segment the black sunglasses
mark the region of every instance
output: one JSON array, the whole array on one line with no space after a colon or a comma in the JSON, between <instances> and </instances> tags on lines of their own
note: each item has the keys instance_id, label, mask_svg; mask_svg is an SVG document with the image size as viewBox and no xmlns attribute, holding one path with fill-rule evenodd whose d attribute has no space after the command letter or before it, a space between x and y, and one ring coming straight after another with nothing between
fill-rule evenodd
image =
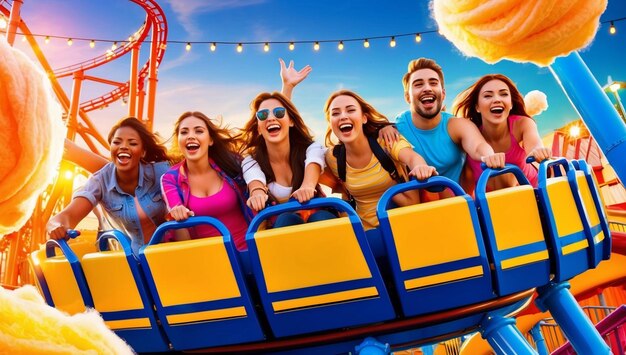
<instances>
[{"instance_id":1,"label":"black sunglasses","mask_svg":"<svg viewBox=\"0 0 626 355\"><path fill-rule=\"evenodd\" d=\"M261 121L263 121L269 118L270 110L268 109L263 109L256 112L256 118ZM280 119L284 117L286 113L286 109L283 107L277 107L272 110L272 112L275 118Z\"/></svg>"}]
</instances>

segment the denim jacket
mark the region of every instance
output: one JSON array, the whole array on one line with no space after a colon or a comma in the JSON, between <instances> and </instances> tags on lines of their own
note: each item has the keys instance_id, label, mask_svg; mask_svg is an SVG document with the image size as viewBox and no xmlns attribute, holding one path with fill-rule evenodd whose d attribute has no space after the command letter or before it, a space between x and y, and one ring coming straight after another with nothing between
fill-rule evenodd
<instances>
[{"instance_id":1,"label":"denim jacket","mask_svg":"<svg viewBox=\"0 0 626 355\"><path fill-rule=\"evenodd\" d=\"M144 243L142 230L134 200L135 195L145 213L152 221L157 226L165 221L167 210L161 194L159 180L169 167L169 162L140 163L138 184L134 196L123 191L117 182L115 165L111 163L107 164L88 179L85 185L74 193L73 198L82 197L90 201L94 207L99 203L119 228L131 238L132 252L137 253L139 249Z\"/></svg>"}]
</instances>

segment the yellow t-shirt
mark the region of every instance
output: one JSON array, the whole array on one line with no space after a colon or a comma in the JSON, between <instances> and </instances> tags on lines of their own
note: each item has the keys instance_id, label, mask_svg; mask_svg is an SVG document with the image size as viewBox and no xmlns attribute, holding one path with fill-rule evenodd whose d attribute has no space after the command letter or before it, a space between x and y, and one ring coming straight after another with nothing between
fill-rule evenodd
<instances>
[{"instance_id":1,"label":"yellow t-shirt","mask_svg":"<svg viewBox=\"0 0 626 355\"><path fill-rule=\"evenodd\" d=\"M343 184L356 201L356 211L362 222L365 230L372 229L378 226L379 223L376 214L377 203L384 192L389 188L396 185L396 181L394 181L373 154L369 162L364 168L353 168L346 161L346 180ZM393 146L391 150L390 155L395 164L399 174L406 178L404 166L398 159L400 150L407 148L412 149L411 145L402 137ZM331 147L326 153L326 162L332 173L338 178L337 160L333 155L333 150ZM384 142L379 139L379 144L384 147Z\"/></svg>"}]
</instances>

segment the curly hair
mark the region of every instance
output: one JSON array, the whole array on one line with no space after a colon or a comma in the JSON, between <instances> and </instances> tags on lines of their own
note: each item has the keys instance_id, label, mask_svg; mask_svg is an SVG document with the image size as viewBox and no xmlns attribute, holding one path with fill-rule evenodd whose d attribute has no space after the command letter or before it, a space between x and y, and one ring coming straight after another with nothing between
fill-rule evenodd
<instances>
[{"instance_id":1,"label":"curly hair","mask_svg":"<svg viewBox=\"0 0 626 355\"><path fill-rule=\"evenodd\" d=\"M108 135L108 143L111 144L111 143L116 131L120 128L125 127L129 127L137 132L142 142L142 144L146 153L142 160L144 162L158 162L167 161L171 163L173 162L173 158L168 154L167 149L160 141L160 139L153 133L149 131L141 121L134 117L127 117L118 121L111 129Z\"/></svg>"},{"instance_id":2,"label":"curly hair","mask_svg":"<svg viewBox=\"0 0 626 355\"><path fill-rule=\"evenodd\" d=\"M259 127L256 113L262 103L267 100L272 99L278 100L285 109L289 117L294 125L289 128L289 140L290 146L289 161L292 172L292 187L294 191L300 188L304 178L306 151L310 144L313 143L313 137L297 109L287 97L278 92L264 92L256 96L252 101L250 105L250 118L242 130L242 141L243 139L242 153L251 155L258 163L265 176L268 183L276 180L275 175L271 167L266 143L263 136L259 132Z\"/></svg>"},{"instance_id":3,"label":"curly hair","mask_svg":"<svg viewBox=\"0 0 626 355\"><path fill-rule=\"evenodd\" d=\"M482 77L469 87L458 95L453 106L453 111L455 116L463 117L469 119L478 127L482 127L482 116L476 109L480 92L483 86L490 81L495 80L499 80L505 83L508 87L511 95L512 107L509 115L516 115L529 117L526 111L523 97L512 81L507 77L501 74L489 74Z\"/></svg>"},{"instance_id":4,"label":"curly hair","mask_svg":"<svg viewBox=\"0 0 626 355\"><path fill-rule=\"evenodd\" d=\"M207 126L209 135L213 142L210 152L211 157L215 162L226 174L232 178L240 176L242 171L240 163L241 159L238 153L240 142L237 135L227 127L222 127L207 116L201 112L195 111L184 112L175 122L174 136L178 137L181 122L188 117L194 117L203 121ZM180 150L178 139L173 139L172 145L172 149L179 154Z\"/></svg>"},{"instance_id":5,"label":"curly hair","mask_svg":"<svg viewBox=\"0 0 626 355\"><path fill-rule=\"evenodd\" d=\"M363 114L367 118L367 122L363 126L363 130L366 136L371 137L377 137L378 131L382 128L391 124L387 118L359 95L352 91L343 89L332 93L327 100L324 106L324 111L327 121L330 121L330 105L334 99L340 96L349 96L355 99L359 104ZM325 142L326 146L330 147L335 145L331 138L332 130L329 123L325 136Z\"/></svg>"}]
</instances>

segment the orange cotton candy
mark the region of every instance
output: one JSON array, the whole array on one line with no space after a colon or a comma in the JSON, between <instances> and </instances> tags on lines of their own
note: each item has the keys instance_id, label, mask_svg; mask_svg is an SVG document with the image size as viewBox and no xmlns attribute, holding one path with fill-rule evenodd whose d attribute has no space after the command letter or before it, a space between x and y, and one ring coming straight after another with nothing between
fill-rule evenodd
<instances>
[{"instance_id":1,"label":"orange cotton candy","mask_svg":"<svg viewBox=\"0 0 626 355\"><path fill-rule=\"evenodd\" d=\"M31 215L38 197L55 175L55 171L62 157L65 132L60 107L54 98L51 86L45 74L24 54L8 45L5 38L0 35L0 235L15 231L22 227Z\"/></svg>"},{"instance_id":2,"label":"orange cotton candy","mask_svg":"<svg viewBox=\"0 0 626 355\"><path fill-rule=\"evenodd\" d=\"M556 56L564 56L574 51L585 47L592 41L598 28L600 16L607 6L607 0L489 0L433 0L432 5L433 12L441 33L466 55L480 58L488 63L494 63L504 59L520 62L530 62L543 66L550 65Z\"/></svg>"}]
</instances>

